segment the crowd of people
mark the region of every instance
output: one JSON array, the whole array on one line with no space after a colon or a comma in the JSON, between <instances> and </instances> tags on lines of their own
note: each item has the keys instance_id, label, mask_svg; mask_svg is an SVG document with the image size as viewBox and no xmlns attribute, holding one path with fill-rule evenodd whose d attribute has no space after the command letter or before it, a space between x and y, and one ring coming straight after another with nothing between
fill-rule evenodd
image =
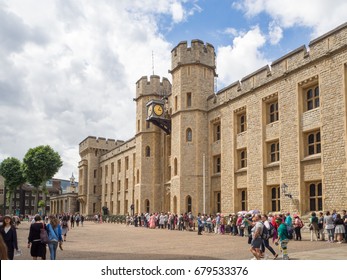
<instances>
[{"instance_id":1,"label":"crowd of people","mask_svg":"<svg viewBox=\"0 0 347 280\"><path fill-rule=\"evenodd\" d=\"M250 246L250 251L257 260L264 258L266 248L271 254L275 260L278 256L271 243L278 247L283 259L289 259L287 251L288 244L291 239L298 241L302 240L301 230L306 224L310 232L310 241L325 241L333 243L347 243L347 215L345 209L339 213L334 210L324 212L311 212L308 221L303 221L298 214L291 215L290 213L280 214L262 214L258 211L241 211L236 214L224 215L220 213L213 215L199 214L195 217L191 212L178 215L171 213L145 213L126 216L126 226L143 227L151 229L162 229L184 231L197 231L198 235L207 234L227 234L242 237L247 237L247 241ZM42 217L37 214L32 219L28 236L28 247L33 260L46 259L47 245L51 261L55 260L57 255L57 248L63 249L63 242L67 240L67 232L74 227L82 226L86 218L78 213L72 215L66 213L59 215L51 215L47 217ZM1 260L7 259L12 260L15 254L19 252L15 220L9 215L4 215L0 230L0 254ZM101 214L95 214L94 221L98 223L103 223ZM48 242L42 242L42 231L47 232Z\"/></svg>"},{"instance_id":2,"label":"crowd of people","mask_svg":"<svg viewBox=\"0 0 347 280\"><path fill-rule=\"evenodd\" d=\"M84 216L78 213L70 215L68 212L60 215L53 215L41 217L39 214L35 215L31 220L31 224L29 230L27 247L30 248L30 254L33 260L46 259L47 249L48 248L50 259L55 260L57 256L57 249L59 248L63 251L63 242L67 240L67 234L70 229L76 226L83 225L85 218ZM17 235L16 224L16 220L9 215L5 215L2 219L2 224L0 228L0 254L1 260L13 260L15 253L19 254ZM44 235L46 235L47 240L45 240Z\"/></svg>"},{"instance_id":3,"label":"crowd of people","mask_svg":"<svg viewBox=\"0 0 347 280\"><path fill-rule=\"evenodd\" d=\"M316 212L310 213L310 219L303 221L298 214L291 215L290 213L261 215L259 211L241 211L236 214L225 215L218 213L215 215L199 214L195 217L191 212L178 215L173 213L145 213L126 216L126 226L145 227L151 229L163 229L185 231L193 231L197 228L198 235L207 234L229 234L235 236L248 237L247 242L251 245L250 249L255 259L259 259L264 258L265 249L269 250L275 260L279 256L270 244L270 241L278 247L283 259L289 259L287 251L289 240L301 241L302 237L301 232L306 223L310 231L311 241L325 240L327 234L327 242L347 243L347 218L346 209L338 213L334 209L331 215L329 211L318 213L318 218Z\"/></svg>"}]
</instances>

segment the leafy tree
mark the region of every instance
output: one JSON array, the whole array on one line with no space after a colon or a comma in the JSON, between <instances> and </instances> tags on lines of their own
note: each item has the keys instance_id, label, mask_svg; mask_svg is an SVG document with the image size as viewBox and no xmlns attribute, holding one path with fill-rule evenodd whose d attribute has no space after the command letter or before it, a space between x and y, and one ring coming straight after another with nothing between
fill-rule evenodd
<instances>
[{"instance_id":1,"label":"leafy tree","mask_svg":"<svg viewBox=\"0 0 347 280\"><path fill-rule=\"evenodd\" d=\"M37 147L29 149L25 156L23 160L23 165L24 173L29 183L33 185L36 189L34 208L34 212L37 213L38 202L39 192L39 187L42 186L45 190L45 183L54 176L62 165L62 162L59 154L56 152L48 145L44 146L42 145Z\"/></svg>"},{"instance_id":2,"label":"leafy tree","mask_svg":"<svg viewBox=\"0 0 347 280\"><path fill-rule=\"evenodd\" d=\"M13 157L10 157L1 162L0 167L0 175L4 177L5 181L5 187L7 191L7 195L9 204L11 207L12 203L13 195L18 187L20 187L24 182L25 184L25 179L23 175L22 164L19 160ZM10 212L11 214L11 210L9 206Z\"/></svg>"}]
</instances>

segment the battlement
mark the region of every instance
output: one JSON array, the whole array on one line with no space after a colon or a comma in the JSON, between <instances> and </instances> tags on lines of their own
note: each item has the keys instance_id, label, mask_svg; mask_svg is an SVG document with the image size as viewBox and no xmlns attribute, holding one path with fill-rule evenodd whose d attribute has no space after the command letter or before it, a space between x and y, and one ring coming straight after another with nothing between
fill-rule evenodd
<instances>
[{"instance_id":1,"label":"battlement","mask_svg":"<svg viewBox=\"0 0 347 280\"><path fill-rule=\"evenodd\" d=\"M178 44L171 52L172 62L171 72L175 70L179 66L190 64L203 64L214 69L215 69L215 53L214 46L208 43L204 44L204 42L200 40L192 40L190 48L187 44L187 41L183 41Z\"/></svg>"},{"instance_id":2,"label":"battlement","mask_svg":"<svg viewBox=\"0 0 347 280\"><path fill-rule=\"evenodd\" d=\"M161 96L165 95L167 96L172 93L171 92L171 84L169 80L163 76L162 81L160 81L160 77L156 75L151 75L148 81L148 77L146 76L141 77L136 83L136 98L139 98L140 96L151 95L156 95Z\"/></svg>"},{"instance_id":3,"label":"battlement","mask_svg":"<svg viewBox=\"0 0 347 280\"><path fill-rule=\"evenodd\" d=\"M274 61L271 66L267 65L252 73L242 78L241 81L237 81L217 92L217 100L210 98L208 101L209 108L211 108L236 98L244 94L251 92L256 89L267 84L301 69L305 66L316 63L346 49L347 47L347 22L331 31L313 40L309 44L309 51L305 44Z\"/></svg>"},{"instance_id":4,"label":"battlement","mask_svg":"<svg viewBox=\"0 0 347 280\"><path fill-rule=\"evenodd\" d=\"M136 147L136 138L134 137L122 143L113 149L104 154L100 157L100 162L102 162L111 158L119 155L123 153L129 152L131 149L135 149Z\"/></svg>"},{"instance_id":5,"label":"battlement","mask_svg":"<svg viewBox=\"0 0 347 280\"><path fill-rule=\"evenodd\" d=\"M83 140L79 145L79 152L80 154L84 151L91 148L97 149L110 150L111 150L123 144L125 142L122 140L107 139L102 137L89 136Z\"/></svg>"}]
</instances>

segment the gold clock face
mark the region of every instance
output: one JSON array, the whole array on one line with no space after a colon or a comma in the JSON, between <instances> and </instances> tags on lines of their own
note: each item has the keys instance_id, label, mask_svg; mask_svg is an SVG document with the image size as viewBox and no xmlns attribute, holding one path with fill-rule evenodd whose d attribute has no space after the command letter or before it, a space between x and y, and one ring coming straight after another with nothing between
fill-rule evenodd
<instances>
[{"instance_id":1,"label":"gold clock face","mask_svg":"<svg viewBox=\"0 0 347 280\"><path fill-rule=\"evenodd\" d=\"M157 116L161 116L163 114L163 110L162 106L158 105L155 105L154 108L154 112Z\"/></svg>"},{"instance_id":2,"label":"gold clock face","mask_svg":"<svg viewBox=\"0 0 347 280\"><path fill-rule=\"evenodd\" d=\"M150 105L147 110L147 115L148 117L152 115L153 107L154 106Z\"/></svg>"}]
</instances>

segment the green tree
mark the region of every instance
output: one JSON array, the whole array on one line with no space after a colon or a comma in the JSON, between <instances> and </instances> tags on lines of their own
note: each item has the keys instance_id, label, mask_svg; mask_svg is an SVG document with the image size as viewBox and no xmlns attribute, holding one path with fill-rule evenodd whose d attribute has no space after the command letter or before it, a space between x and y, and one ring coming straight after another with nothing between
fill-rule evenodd
<instances>
[{"instance_id":1,"label":"green tree","mask_svg":"<svg viewBox=\"0 0 347 280\"><path fill-rule=\"evenodd\" d=\"M33 185L36 189L35 198L34 209L34 213L37 213L39 192L40 186L42 186L42 189L45 190L47 180L51 179L58 171L61 166L62 166L62 162L59 154L56 152L48 145L44 146L42 145L37 147L29 149L25 156L23 160L23 168L25 176L29 183ZM45 195L44 200L45 202Z\"/></svg>"},{"instance_id":2,"label":"green tree","mask_svg":"<svg viewBox=\"0 0 347 280\"><path fill-rule=\"evenodd\" d=\"M10 157L1 162L0 167L0 175L4 177L5 181L5 186L7 193L5 200L8 196L8 205L11 206L12 204L13 195L18 187L20 187L24 182L25 184L25 179L23 175L22 164L19 160L13 157ZM9 206L9 208L11 214L11 209ZM5 211L6 213L6 209L4 209Z\"/></svg>"}]
</instances>

